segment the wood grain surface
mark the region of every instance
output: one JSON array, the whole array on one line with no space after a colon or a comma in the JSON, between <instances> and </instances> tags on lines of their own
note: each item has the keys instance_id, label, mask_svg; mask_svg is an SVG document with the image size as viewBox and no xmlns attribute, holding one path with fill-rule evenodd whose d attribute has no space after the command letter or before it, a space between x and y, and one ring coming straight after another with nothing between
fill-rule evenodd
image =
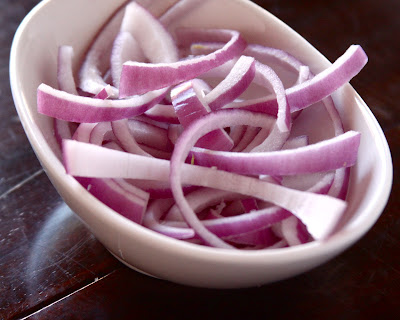
<instances>
[{"instance_id":1,"label":"wood grain surface","mask_svg":"<svg viewBox=\"0 0 400 320\"><path fill-rule=\"evenodd\" d=\"M127 268L113 258L83 225L64 203L52 186L36 158L23 131L14 106L10 90L8 68L10 48L15 31L22 19L39 1L29 0L0 0L0 287L0 319L128 319L226 319L230 318L259 319L395 319L400 313L400 188L399 184L400 142L400 66L399 59L400 1L396 0L302 0L259 0L255 2L271 12L297 31L333 62L350 44L359 43L369 56L369 63L351 83L371 109L381 125L388 140L392 154L394 167L394 180L392 193L385 211L372 230L357 243L335 259L309 272L291 279L258 288L238 290L215 290L191 288L148 277Z\"/></svg>"}]
</instances>

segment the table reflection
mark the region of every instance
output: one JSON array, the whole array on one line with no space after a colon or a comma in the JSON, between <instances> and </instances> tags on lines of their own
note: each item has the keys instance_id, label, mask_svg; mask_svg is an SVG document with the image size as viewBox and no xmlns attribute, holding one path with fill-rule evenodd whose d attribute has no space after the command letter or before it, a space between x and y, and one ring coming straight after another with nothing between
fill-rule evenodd
<instances>
[{"instance_id":1,"label":"table reflection","mask_svg":"<svg viewBox=\"0 0 400 320\"><path fill-rule=\"evenodd\" d=\"M31 250L28 258L25 274L28 295L36 299L38 294L43 299L62 291L61 288L69 287L72 288L77 284L81 283L84 273L92 274L93 281L96 277L96 273L90 269L95 261L90 263L84 259L94 251L98 251L100 247L104 250L94 237L65 203L61 203L52 213L38 231L33 241Z\"/></svg>"}]
</instances>

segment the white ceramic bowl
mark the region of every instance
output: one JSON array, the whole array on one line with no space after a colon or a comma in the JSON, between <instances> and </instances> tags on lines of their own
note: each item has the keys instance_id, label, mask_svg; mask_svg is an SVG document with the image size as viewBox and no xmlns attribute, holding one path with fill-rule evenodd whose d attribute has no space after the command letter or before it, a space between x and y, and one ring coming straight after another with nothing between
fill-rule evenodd
<instances>
[{"instance_id":1,"label":"white ceramic bowl","mask_svg":"<svg viewBox=\"0 0 400 320\"><path fill-rule=\"evenodd\" d=\"M351 86L347 85L333 95L344 122L345 128L360 131L362 135L358 163L352 170L349 192L349 205L343 225L328 241L314 242L291 248L242 252L208 248L168 238L129 221L104 205L87 192L72 177L68 176L54 151L56 143L52 132L52 120L36 112L36 88L43 82L56 87L56 65L57 49L59 45L68 44L74 46L78 61L85 51L90 40L105 20L125 0L97 0L95 6L91 0L47 0L38 4L21 24L15 36L11 52L10 65L11 86L16 107L25 131L36 154L50 179L64 200L103 244L119 259L130 267L163 279L194 286L228 288L256 286L290 277L309 270L327 261L342 252L366 233L377 220L384 208L390 192L392 180L392 166L389 148L381 129L372 113ZM250 1L242 0L205 1L203 7L195 11L183 21L183 25L233 28L239 30L250 41L284 49L309 64L314 72L318 72L329 66L329 62L305 40L282 22Z\"/></svg>"}]
</instances>

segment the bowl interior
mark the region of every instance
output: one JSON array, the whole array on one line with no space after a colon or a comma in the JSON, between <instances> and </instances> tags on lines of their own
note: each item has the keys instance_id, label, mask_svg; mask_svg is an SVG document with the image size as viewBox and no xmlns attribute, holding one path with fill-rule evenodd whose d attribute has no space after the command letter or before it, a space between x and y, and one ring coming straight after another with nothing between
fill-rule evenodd
<instances>
[{"instance_id":1,"label":"bowl interior","mask_svg":"<svg viewBox=\"0 0 400 320\"><path fill-rule=\"evenodd\" d=\"M232 265L256 264L260 268L243 280L235 282L227 278L235 276L233 269L214 277L208 277L209 286L225 286L230 281L230 286L242 286L265 283L302 272L325 261L358 240L377 220L387 202L392 182L392 167L389 149L381 128L369 109L351 86L347 84L332 95L344 122L345 128L362 132L358 164L352 169L348 200L349 204L345 219L340 228L328 241L316 242L295 248L255 252L228 252L179 242L154 233L128 221L103 205L82 189L73 178L67 176L59 159L59 152L53 133L52 120L36 112L36 91L39 84L44 83L56 87L57 50L59 45L72 45L75 51L75 70L93 37L107 19L125 0L97 0L95 8L90 0L52 0L41 2L23 21L15 36L10 59L10 76L15 105L27 135L38 158L55 186L66 202L81 218L101 241L119 258L148 272L174 281L202 286L210 266L201 271L196 267L191 273L184 268L180 276L171 271L164 271L168 267L180 268L171 260L177 257L203 263L221 263ZM312 67L312 71L316 73L326 68L331 63L305 40L282 22L254 4L245 0L205 1L202 6L179 21L179 25L232 28L240 31L248 41L284 49ZM297 269L288 267L284 271L261 275L266 272L265 265L293 261L303 261ZM131 248L132 240L160 254L161 268L149 263L145 250ZM246 257L246 263L241 262ZM169 256L164 253L167 249Z\"/></svg>"}]
</instances>

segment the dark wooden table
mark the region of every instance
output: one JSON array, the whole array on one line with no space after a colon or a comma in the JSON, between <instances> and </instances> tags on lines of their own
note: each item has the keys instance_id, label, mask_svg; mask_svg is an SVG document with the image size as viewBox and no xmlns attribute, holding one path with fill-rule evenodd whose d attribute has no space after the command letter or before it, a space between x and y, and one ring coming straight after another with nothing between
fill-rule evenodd
<instances>
[{"instance_id":1,"label":"dark wooden table","mask_svg":"<svg viewBox=\"0 0 400 320\"><path fill-rule=\"evenodd\" d=\"M336 60L352 42L361 44L369 56L369 63L359 76L351 82L370 107L383 128L390 145L394 166L394 181L392 194L384 213L372 230L355 245L337 258L314 270L292 279L258 288L239 290L212 290L187 287L151 278L131 270L115 260L81 223L63 202L50 183L31 149L17 116L9 87L8 64L11 41L18 24L38 0L0 0L0 273L0 319L22 318L37 319L172 319L256 318L375 319L397 318L400 313L400 186L398 166L400 159L400 44L399 40L400 20L400 1L396 0L285 0L255 1L283 20L306 38L331 60Z\"/></svg>"}]
</instances>

